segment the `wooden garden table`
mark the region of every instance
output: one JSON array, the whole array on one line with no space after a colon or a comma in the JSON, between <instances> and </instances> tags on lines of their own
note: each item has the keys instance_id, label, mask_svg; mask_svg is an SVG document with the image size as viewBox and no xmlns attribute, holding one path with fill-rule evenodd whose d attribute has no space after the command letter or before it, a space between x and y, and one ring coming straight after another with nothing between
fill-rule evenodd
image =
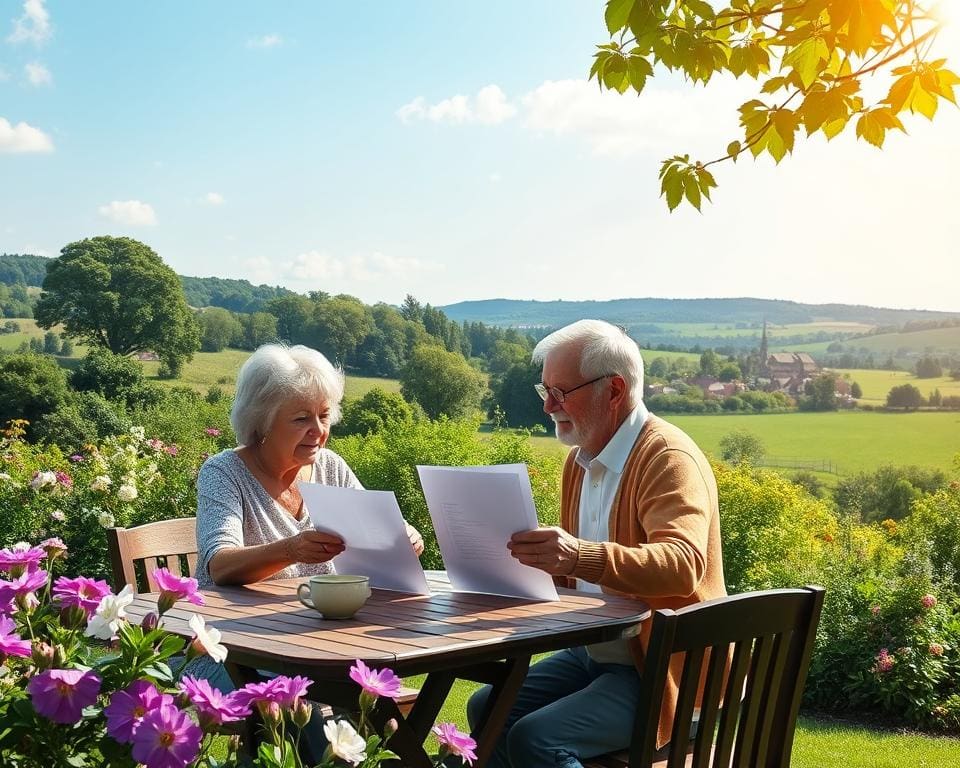
<instances>
[{"instance_id":1,"label":"wooden garden table","mask_svg":"<svg viewBox=\"0 0 960 768\"><path fill-rule=\"evenodd\" d=\"M476 765L482 768L492 751L528 669L531 655L630 636L650 613L646 605L636 600L562 590L558 602L541 602L484 594L452 592L444 572L429 572L428 579L433 595L423 596L374 589L370 599L352 620L325 620L297 600L296 587L303 579L265 581L242 587L219 587L203 590L204 607L180 602L164 616L165 629L185 637L193 637L187 622L193 613L203 616L207 625L220 629L232 676L240 681L256 678L256 670L307 677L315 681L309 697L339 707L355 709L360 688L347 677L349 668L357 658L376 668L388 667L401 676L428 675L410 713L404 718L393 701L380 698L371 718L380 729L392 717L400 727L389 744L407 768L426 768L431 765L423 744L455 680L464 679L494 685L485 720L473 735L478 744ZM143 594L126 610L135 621L156 607L157 594Z\"/></svg>"}]
</instances>

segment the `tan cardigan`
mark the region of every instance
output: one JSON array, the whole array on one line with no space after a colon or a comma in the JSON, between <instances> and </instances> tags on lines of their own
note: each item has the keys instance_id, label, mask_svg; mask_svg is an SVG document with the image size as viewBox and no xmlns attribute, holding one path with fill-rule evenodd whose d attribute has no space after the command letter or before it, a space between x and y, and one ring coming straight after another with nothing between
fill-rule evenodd
<instances>
[{"instance_id":1,"label":"tan cardigan","mask_svg":"<svg viewBox=\"0 0 960 768\"><path fill-rule=\"evenodd\" d=\"M675 609L726 595L723 575L717 487L713 472L703 453L684 432L655 416L650 415L628 458L610 514L608 542L581 542L578 562L571 576L600 585L605 593L643 599L653 610L661 608ZM577 448L568 454L563 473L561 497L561 525L567 532L579 535L579 504L584 470L575 461ZM669 742L682 666L682 657L672 659L657 736L657 748ZM637 638L630 640L630 649L637 667L641 672L652 623L645 620Z\"/></svg>"}]
</instances>

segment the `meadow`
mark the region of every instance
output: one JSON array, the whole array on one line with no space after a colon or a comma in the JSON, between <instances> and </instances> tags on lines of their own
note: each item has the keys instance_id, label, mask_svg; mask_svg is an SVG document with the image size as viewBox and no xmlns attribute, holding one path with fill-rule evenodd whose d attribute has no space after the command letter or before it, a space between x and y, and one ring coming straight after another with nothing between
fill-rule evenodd
<instances>
[{"instance_id":1,"label":"meadow","mask_svg":"<svg viewBox=\"0 0 960 768\"><path fill-rule=\"evenodd\" d=\"M909 383L916 386L924 397L928 397L933 390L939 390L942 396L960 396L960 382L946 375L936 378L918 378L915 374L905 371L897 371L866 369L836 369L835 372L859 384L863 394L858 402L878 406L885 405L887 395L891 388Z\"/></svg>"},{"instance_id":2,"label":"meadow","mask_svg":"<svg viewBox=\"0 0 960 768\"><path fill-rule=\"evenodd\" d=\"M833 335L852 335L868 333L874 326L856 322L832 321L815 321L808 323L795 323L779 325L768 323L767 330L769 339L774 343L777 336L792 336L821 333L827 333ZM725 337L729 338L756 337L758 342L762 331L762 324L755 327L739 327L735 324L711 323L652 323L664 332L676 334L680 337Z\"/></svg>"},{"instance_id":3,"label":"meadow","mask_svg":"<svg viewBox=\"0 0 960 768\"><path fill-rule=\"evenodd\" d=\"M898 363L925 354L960 353L960 327L947 327L904 333L881 334L841 341L848 350L860 352L864 350L882 358L893 356ZM795 352L824 353L831 342L818 342L792 346L790 350Z\"/></svg>"}]
</instances>

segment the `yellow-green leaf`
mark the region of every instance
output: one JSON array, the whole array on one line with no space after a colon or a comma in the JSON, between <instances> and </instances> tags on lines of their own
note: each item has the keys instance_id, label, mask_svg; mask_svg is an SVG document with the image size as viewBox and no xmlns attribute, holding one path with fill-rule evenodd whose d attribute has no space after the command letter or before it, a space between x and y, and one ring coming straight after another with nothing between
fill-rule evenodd
<instances>
[{"instance_id":1,"label":"yellow-green leaf","mask_svg":"<svg viewBox=\"0 0 960 768\"><path fill-rule=\"evenodd\" d=\"M635 0L609 0L605 12L605 20L608 31L612 35L627 25L628 20L635 4Z\"/></svg>"},{"instance_id":2,"label":"yellow-green leaf","mask_svg":"<svg viewBox=\"0 0 960 768\"><path fill-rule=\"evenodd\" d=\"M743 145L738 141L734 141L727 145L727 153L735 163Z\"/></svg>"},{"instance_id":3,"label":"yellow-green leaf","mask_svg":"<svg viewBox=\"0 0 960 768\"><path fill-rule=\"evenodd\" d=\"M783 58L784 63L792 67L800 77L804 87L808 88L816 79L823 67L830 57L830 50L821 36L808 37L789 51Z\"/></svg>"},{"instance_id":4,"label":"yellow-green leaf","mask_svg":"<svg viewBox=\"0 0 960 768\"><path fill-rule=\"evenodd\" d=\"M701 190L697 179L693 174L688 172L683 178L683 184L686 198L699 212L701 209Z\"/></svg>"},{"instance_id":5,"label":"yellow-green leaf","mask_svg":"<svg viewBox=\"0 0 960 768\"><path fill-rule=\"evenodd\" d=\"M857 123L856 130L856 135L871 144L877 147L882 147L885 136L885 129L871 112L862 115Z\"/></svg>"},{"instance_id":6,"label":"yellow-green leaf","mask_svg":"<svg viewBox=\"0 0 960 768\"><path fill-rule=\"evenodd\" d=\"M682 174L677 167L672 167L667 170L663 177L661 185L661 196L666 196L666 200L670 211L673 211L679 204L683 198L684 186Z\"/></svg>"}]
</instances>

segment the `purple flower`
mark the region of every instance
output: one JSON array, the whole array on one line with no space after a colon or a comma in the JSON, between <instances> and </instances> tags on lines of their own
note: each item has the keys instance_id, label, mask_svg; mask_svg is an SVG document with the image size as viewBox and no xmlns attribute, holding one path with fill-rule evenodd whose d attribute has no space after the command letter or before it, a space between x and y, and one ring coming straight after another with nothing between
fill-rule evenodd
<instances>
[{"instance_id":1,"label":"purple flower","mask_svg":"<svg viewBox=\"0 0 960 768\"><path fill-rule=\"evenodd\" d=\"M217 428L206 428L204 431L208 436L217 437L221 435L221 430Z\"/></svg>"},{"instance_id":2,"label":"purple flower","mask_svg":"<svg viewBox=\"0 0 960 768\"><path fill-rule=\"evenodd\" d=\"M382 696L396 700L400 697L401 682L391 669L386 668L382 670L374 670L368 667L361 660L357 659L349 671L349 677L360 686L367 693L374 697Z\"/></svg>"},{"instance_id":3,"label":"purple flower","mask_svg":"<svg viewBox=\"0 0 960 768\"><path fill-rule=\"evenodd\" d=\"M76 606L84 610L88 618L94 614L103 597L112 593L110 587L105 580L96 580L86 577L69 578L61 576L55 582L53 588L53 600L64 608Z\"/></svg>"},{"instance_id":4,"label":"purple flower","mask_svg":"<svg viewBox=\"0 0 960 768\"><path fill-rule=\"evenodd\" d=\"M144 716L149 712L165 705L173 705L173 697L168 694L161 694L151 682L144 680L136 680L124 690L117 691L112 694L109 705L103 710L107 720L107 733L120 743L130 743L133 739L133 735Z\"/></svg>"},{"instance_id":5,"label":"purple flower","mask_svg":"<svg viewBox=\"0 0 960 768\"><path fill-rule=\"evenodd\" d=\"M937 603L937 599L934 595L930 594L925 594L921 599L921 603L922 607L929 610L933 608Z\"/></svg>"},{"instance_id":6,"label":"purple flower","mask_svg":"<svg viewBox=\"0 0 960 768\"><path fill-rule=\"evenodd\" d=\"M223 723L240 720L251 714L250 707L236 697L236 692L226 695L218 690L211 687L208 680L185 676L180 683L180 689L197 711L201 724L206 723L219 725Z\"/></svg>"},{"instance_id":7,"label":"purple flower","mask_svg":"<svg viewBox=\"0 0 960 768\"><path fill-rule=\"evenodd\" d=\"M132 758L150 768L183 768L194 761L199 753L203 732L186 713L171 705L163 705L148 712L135 730L133 737Z\"/></svg>"},{"instance_id":8,"label":"purple flower","mask_svg":"<svg viewBox=\"0 0 960 768\"><path fill-rule=\"evenodd\" d=\"M11 633L15 626L15 621L4 615L0 615L0 664L4 661L7 656L31 657L31 645L29 641L22 640L19 635Z\"/></svg>"},{"instance_id":9,"label":"purple flower","mask_svg":"<svg viewBox=\"0 0 960 768\"><path fill-rule=\"evenodd\" d=\"M72 669L50 669L32 677L26 686L36 712L59 724L74 724L81 719L83 708L94 703L100 690L101 679L95 672Z\"/></svg>"},{"instance_id":10,"label":"purple flower","mask_svg":"<svg viewBox=\"0 0 960 768\"><path fill-rule=\"evenodd\" d=\"M14 600L22 607L34 607L38 602L32 593L46 585L48 576L47 572L43 570L33 570L22 573L10 581L0 580L0 606Z\"/></svg>"},{"instance_id":11,"label":"purple flower","mask_svg":"<svg viewBox=\"0 0 960 768\"><path fill-rule=\"evenodd\" d=\"M73 480L67 473L60 471L56 471L55 474L57 482L64 487L68 489L73 487Z\"/></svg>"},{"instance_id":12,"label":"purple flower","mask_svg":"<svg viewBox=\"0 0 960 768\"><path fill-rule=\"evenodd\" d=\"M36 569L41 561L46 557L45 551L39 547L32 547L23 541L8 548L0 549L0 570L9 571L15 575L19 575L25 570Z\"/></svg>"},{"instance_id":13,"label":"purple flower","mask_svg":"<svg viewBox=\"0 0 960 768\"><path fill-rule=\"evenodd\" d=\"M259 702L274 703L282 707L292 707L304 696L312 682L307 678L299 676L294 677L278 676L265 681L248 684L234 694L237 702L248 707Z\"/></svg>"},{"instance_id":14,"label":"purple flower","mask_svg":"<svg viewBox=\"0 0 960 768\"><path fill-rule=\"evenodd\" d=\"M158 601L158 609L161 615L167 611L177 600L185 599L194 604L204 605L203 596L198 593L198 581L194 578L177 576L171 573L165 568L160 568L153 571L153 578L161 590L161 594Z\"/></svg>"},{"instance_id":15,"label":"purple flower","mask_svg":"<svg viewBox=\"0 0 960 768\"><path fill-rule=\"evenodd\" d=\"M454 723L439 723L431 729L436 736L442 752L460 757L465 762L472 765L477 758L474 751L477 745L474 739L468 735L459 731Z\"/></svg>"},{"instance_id":16,"label":"purple flower","mask_svg":"<svg viewBox=\"0 0 960 768\"><path fill-rule=\"evenodd\" d=\"M78 454L74 454L69 457L69 460L75 463L79 463L85 460L84 456Z\"/></svg>"},{"instance_id":17,"label":"purple flower","mask_svg":"<svg viewBox=\"0 0 960 768\"><path fill-rule=\"evenodd\" d=\"M171 456L177 456L179 451L179 447L175 444L169 444L164 449L167 454Z\"/></svg>"}]
</instances>

